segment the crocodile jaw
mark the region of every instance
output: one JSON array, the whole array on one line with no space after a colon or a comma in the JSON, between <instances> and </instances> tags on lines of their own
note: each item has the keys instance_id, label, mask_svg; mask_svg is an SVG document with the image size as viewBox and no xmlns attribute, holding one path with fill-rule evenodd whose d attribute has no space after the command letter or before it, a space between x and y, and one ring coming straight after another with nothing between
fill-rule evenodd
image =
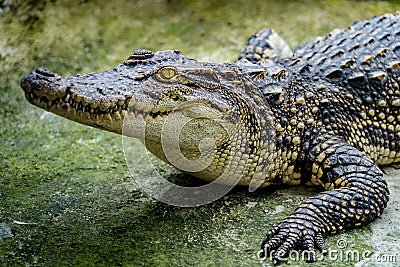
<instances>
[{"instance_id":1,"label":"crocodile jaw","mask_svg":"<svg viewBox=\"0 0 400 267\"><path fill-rule=\"evenodd\" d=\"M75 76L63 77L46 69L37 69L21 80L21 86L25 92L26 99L35 106L82 124L128 136L140 139L144 143L148 150L162 160L175 166L171 161L171 157L166 156L165 150L170 150L177 145L186 158L196 159L199 155L198 145L205 136L217 141L226 138L227 131L233 127L228 121L223 119L227 112L222 112L204 101L193 99L177 105L156 98L156 90L149 88L151 93L147 94L145 81L138 82L133 79L126 79L122 80L117 68L108 71ZM105 93L106 87L103 81L112 81L111 85L113 94L102 94L99 90ZM203 149L207 151L215 149L212 143L208 146L203 144ZM181 130L178 134L175 130L181 126ZM117 75L113 77L115 71Z\"/></svg>"}]
</instances>

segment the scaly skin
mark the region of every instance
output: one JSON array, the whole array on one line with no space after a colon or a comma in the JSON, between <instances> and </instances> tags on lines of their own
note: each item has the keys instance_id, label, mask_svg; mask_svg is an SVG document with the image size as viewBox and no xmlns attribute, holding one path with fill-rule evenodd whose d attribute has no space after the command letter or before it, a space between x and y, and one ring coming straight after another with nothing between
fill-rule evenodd
<instances>
[{"instance_id":1,"label":"scaly skin","mask_svg":"<svg viewBox=\"0 0 400 267\"><path fill-rule=\"evenodd\" d=\"M20 81L28 100L35 105L72 120L91 126L140 138L149 150L163 160L177 167L176 158L169 157L163 148L174 146L176 135L162 131L165 124L178 127L180 121L189 121L179 134L179 148L185 158L178 158L178 162L188 160L188 166L195 161L205 168L177 166L182 170L207 181L212 181L228 173L222 182L246 185L256 188L273 184L308 184L322 187L325 191L304 201L295 211L267 233L262 244L261 258L271 256L275 264L285 258L289 252L299 246L306 250L308 261L315 261L315 248L326 253L323 237L328 234L365 225L381 215L388 202L389 190L378 166L400 161L400 91L398 82L400 78L400 14L392 14L357 23L343 31L335 31L325 37L299 48L290 56L286 48L275 49L271 32L263 31L251 37L238 62L221 64L195 61L184 56L179 51L162 51L154 53L146 50L137 50L122 64L106 72L64 77L45 69L38 69ZM201 142L205 138L215 139L215 146Z\"/></svg>"}]
</instances>

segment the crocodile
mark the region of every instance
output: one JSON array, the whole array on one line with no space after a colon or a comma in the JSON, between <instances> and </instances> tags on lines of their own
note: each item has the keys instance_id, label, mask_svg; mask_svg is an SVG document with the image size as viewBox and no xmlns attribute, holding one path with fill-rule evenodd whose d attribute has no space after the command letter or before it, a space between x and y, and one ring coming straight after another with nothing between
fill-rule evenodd
<instances>
[{"instance_id":1,"label":"crocodile","mask_svg":"<svg viewBox=\"0 0 400 267\"><path fill-rule=\"evenodd\" d=\"M154 52L139 48L121 64L104 72L63 76L44 68L38 68L20 81L28 102L36 106L77 122L116 133L139 138L150 152L162 160L194 176L209 182L217 180L223 175L222 183L249 186L254 189L274 185L307 185L321 187L321 192L305 200L288 216L265 234L258 256L262 259L270 257L275 264L283 260L298 247L306 253L306 261L316 261L316 250L327 253L324 239L327 235L366 225L381 216L389 200L389 190L379 166L400 162L400 59L400 13L393 13L356 22L344 30L335 30L328 34L298 48L292 53L274 31L264 29L250 37L237 62L231 63L201 62L187 57L177 50ZM180 154L175 159L167 153L169 147L176 147L177 141ZM179 133L163 131L166 124L179 129Z\"/></svg>"}]
</instances>

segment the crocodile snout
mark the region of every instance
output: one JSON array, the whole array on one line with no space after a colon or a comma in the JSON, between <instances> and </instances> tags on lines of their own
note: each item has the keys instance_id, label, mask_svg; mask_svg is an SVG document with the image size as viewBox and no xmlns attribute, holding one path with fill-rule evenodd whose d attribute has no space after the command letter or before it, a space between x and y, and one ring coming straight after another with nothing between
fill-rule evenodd
<instances>
[{"instance_id":1,"label":"crocodile snout","mask_svg":"<svg viewBox=\"0 0 400 267\"><path fill-rule=\"evenodd\" d=\"M52 103L50 102L57 98L62 98L66 93L66 86L62 86L62 77L55 73L45 68L38 68L26 76L21 80L21 88L25 91L25 95L29 102L33 103L37 105L40 102ZM40 100L39 102L35 100Z\"/></svg>"},{"instance_id":2,"label":"crocodile snout","mask_svg":"<svg viewBox=\"0 0 400 267\"><path fill-rule=\"evenodd\" d=\"M55 73L45 68L37 68L37 69L26 76L21 80L21 86L26 93L30 93L33 91L37 90L41 90L46 87L46 83L48 85L52 84L57 81L60 81L60 78L57 79L58 75Z\"/></svg>"}]
</instances>

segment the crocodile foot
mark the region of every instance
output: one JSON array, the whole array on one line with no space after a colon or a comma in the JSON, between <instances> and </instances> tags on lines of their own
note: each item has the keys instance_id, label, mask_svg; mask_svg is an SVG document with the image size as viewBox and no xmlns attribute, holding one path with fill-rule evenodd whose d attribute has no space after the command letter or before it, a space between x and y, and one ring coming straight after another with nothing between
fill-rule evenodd
<instances>
[{"instance_id":1,"label":"crocodile foot","mask_svg":"<svg viewBox=\"0 0 400 267\"><path fill-rule=\"evenodd\" d=\"M287 260L291 251L297 248L300 248L304 250L301 254L306 262L312 262L316 261L315 252L315 248L319 250L321 253L326 254L327 250L323 237L324 231L317 221L316 221L304 214L295 213L288 217L283 221L268 232L263 241L258 256L261 261L269 257L272 261L274 265Z\"/></svg>"}]
</instances>

